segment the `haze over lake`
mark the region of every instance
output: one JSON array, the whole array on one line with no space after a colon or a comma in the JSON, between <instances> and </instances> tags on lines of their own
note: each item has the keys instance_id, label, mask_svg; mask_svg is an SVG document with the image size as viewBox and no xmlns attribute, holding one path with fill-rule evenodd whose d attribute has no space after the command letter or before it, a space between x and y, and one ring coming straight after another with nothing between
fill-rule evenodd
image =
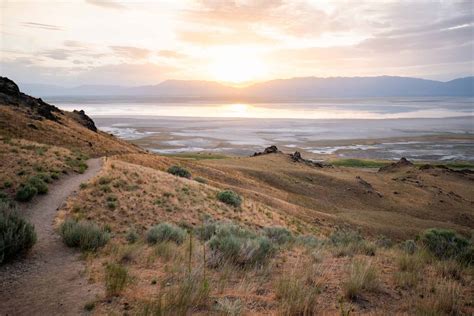
<instances>
[{"instance_id":1,"label":"haze over lake","mask_svg":"<svg viewBox=\"0 0 474 316\"><path fill-rule=\"evenodd\" d=\"M397 159L402 156L417 160L474 161L474 146L472 140L474 131L473 98L449 97L326 99L319 99L294 102L255 102L229 101L221 102L187 98L168 100L143 97L110 98L106 97L60 97L47 99L64 110L83 109L94 118L100 129L137 143L154 152L169 154L189 152L213 152L242 155L247 155L274 143L286 151L300 150L317 159L329 156L382 159Z\"/></svg>"}]
</instances>

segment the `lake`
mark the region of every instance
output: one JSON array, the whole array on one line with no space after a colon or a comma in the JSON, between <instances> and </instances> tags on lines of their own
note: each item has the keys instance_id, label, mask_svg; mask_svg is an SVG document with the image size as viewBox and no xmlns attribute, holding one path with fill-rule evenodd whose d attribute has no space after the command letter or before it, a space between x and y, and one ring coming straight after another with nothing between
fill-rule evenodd
<instances>
[{"instance_id":1,"label":"lake","mask_svg":"<svg viewBox=\"0 0 474 316\"><path fill-rule=\"evenodd\" d=\"M136 143L156 153L171 154L189 152L214 152L237 155L248 155L265 147L274 144L286 151L298 150L315 159L324 159L329 157L387 159L397 159L403 156L414 160L457 161L474 161L474 133L473 98L402 98L322 99L293 102L288 101L272 102L232 100L224 102L194 99L159 99L151 97L134 98L84 97L44 98L64 110L84 109L96 122L100 129Z\"/></svg>"}]
</instances>

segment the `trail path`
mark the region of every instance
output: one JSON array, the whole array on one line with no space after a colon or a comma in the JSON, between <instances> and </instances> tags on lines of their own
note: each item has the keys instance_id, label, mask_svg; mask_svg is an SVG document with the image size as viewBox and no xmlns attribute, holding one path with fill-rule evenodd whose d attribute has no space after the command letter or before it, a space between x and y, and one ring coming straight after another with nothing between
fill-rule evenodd
<instances>
[{"instance_id":1,"label":"trail path","mask_svg":"<svg viewBox=\"0 0 474 316\"><path fill-rule=\"evenodd\" d=\"M89 284L84 276L85 266L81 261L79 252L66 247L54 230L53 223L57 210L66 200L69 196L79 189L80 184L95 176L101 169L101 159L92 159L87 162L89 167L84 174L67 177L50 186L49 194L42 196L38 196L32 202L20 209L20 212L34 224L38 239L31 252L25 258L13 261L0 267L0 315L76 315L84 313L84 305L95 298L101 291L100 287Z\"/></svg>"}]
</instances>

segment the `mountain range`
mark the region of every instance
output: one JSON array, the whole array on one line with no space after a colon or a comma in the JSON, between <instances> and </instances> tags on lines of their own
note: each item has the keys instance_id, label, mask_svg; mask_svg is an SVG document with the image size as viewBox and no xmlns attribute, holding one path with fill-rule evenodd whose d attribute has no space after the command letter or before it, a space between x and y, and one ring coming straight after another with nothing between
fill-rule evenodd
<instances>
[{"instance_id":1,"label":"mountain range","mask_svg":"<svg viewBox=\"0 0 474 316\"><path fill-rule=\"evenodd\" d=\"M20 88L27 93L43 97L54 96L139 96L220 98L231 97L294 99L327 98L366 97L410 97L433 96L455 96L462 97L474 96L474 76L456 79L446 82L406 77L380 76L376 77L336 77L326 78L308 77L285 79L280 79L257 83L244 87L233 87L218 82L194 80L168 80L155 85L133 86L103 85L83 85L72 88L45 84L20 84Z\"/></svg>"}]
</instances>

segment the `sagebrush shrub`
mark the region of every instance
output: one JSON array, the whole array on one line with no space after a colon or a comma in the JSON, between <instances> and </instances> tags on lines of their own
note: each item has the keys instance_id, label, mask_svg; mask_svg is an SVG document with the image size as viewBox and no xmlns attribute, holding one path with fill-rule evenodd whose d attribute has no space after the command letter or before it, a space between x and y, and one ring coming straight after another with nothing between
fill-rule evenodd
<instances>
[{"instance_id":1,"label":"sagebrush shrub","mask_svg":"<svg viewBox=\"0 0 474 316\"><path fill-rule=\"evenodd\" d=\"M172 241L178 244L182 244L186 236L186 231L175 225L167 223L161 223L154 226L149 229L146 236L148 244L155 244L161 242Z\"/></svg>"},{"instance_id":2,"label":"sagebrush shrub","mask_svg":"<svg viewBox=\"0 0 474 316\"><path fill-rule=\"evenodd\" d=\"M139 235L136 230L135 228L130 228L127 232L126 236L126 240L131 244L135 243L139 239Z\"/></svg>"},{"instance_id":3,"label":"sagebrush shrub","mask_svg":"<svg viewBox=\"0 0 474 316\"><path fill-rule=\"evenodd\" d=\"M217 198L222 202L235 207L239 207L241 205L242 201L242 199L238 194L231 190L224 190L226 191L222 191L217 194Z\"/></svg>"},{"instance_id":4,"label":"sagebrush shrub","mask_svg":"<svg viewBox=\"0 0 474 316\"><path fill-rule=\"evenodd\" d=\"M468 240L454 231L449 229L444 229L432 228L423 232L420 238L423 245L435 256L440 259L457 259L469 262L466 263L472 263L472 258L469 258L469 255L465 255L469 253L469 249L472 248L472 243Z\"/></svg>"},{"instance_id":5,"label":"sagebrush shrub","mask_svg":"<svg viewBox=\"0 0 474 316\"><path fill-rule=\"evenodd\" d=\"M33 176L28 180L28 184L29 184L37 189L37 193L40 194L46 194L48 191L48 186L47 184L41 177L37 176Z\"/></svg>"},{"instance_id":6,"label":"sagebrush shrub","mask_svg":"<svg viewBox=\"0 0 474 316\"><path fill-rule=\"evenodd\" d=\"M182 167L176 165L169 168L168 168L167 172L176 176L182 177L185 178L191 178L191 173L186 169Z\"/></svg>"},{"instance_id":7,"label":"sagebrush shrub","mask_svg":"<svg viewBox=\"0 0 474 316\"><path fill-rule=\"evenodd\" d=\"M14 208L10 203L0 202L0 264L28 251L35 243L37 239L33 224L32 225L18 214Z\"/></svg>"},{"instance_id":8,"label":"sagebrush shrub","mask_svg":"<svg viewBox=\"0 0 474 316\"><path fill-rule=\"evenodd\" d=\"M222 262L229 262L241 266L251 266L265 263L275 252L275 247L269 238L263 236L259 236L238 226L230 224L225 224L218 227L216 234L209 240L209 246L212 251L214 256L213 260L216 265L220 264Z\"/></svg>"},{"instance_id":9,"label":"sagebrush shrub","mask_svg":"<svg viewBox=\"0 0 474 316\"><path fill-rule=\"evenodd\" d=\"M293 236L289 230L283 227L275 226L271 227L266 227L263 229L264 235L268 237L271 241L281 245L285 244L293 240Z\"/></svg>"},{"instance_id":10,"label":"sagebrush shrub","mask_svg":"<svg viewBox=\"0 0 474 316\"><path fill-rule=\"evenodd\" d=\"M109 233L103 229L99 228L95 223L88 221L79 221L79 222L69 219L61 224L60 229L60 234L62 237L64 242L67 246L72 247L78 248L84 251L94 251L103 246L107 243L110 238Z\"/></svg>"},{"instance_id":11,"label":"sagebrush shrub","mask_svg":"<svg viewBox=\"0 0 474 316\"><path fill-rule=\"evenodd\" d=\"M15 198L18 201L23 202L27 202L31 200L38 192L38 191L35 187L28 183L21 185L16 193Z\"/></svg>"}]
</instances>

